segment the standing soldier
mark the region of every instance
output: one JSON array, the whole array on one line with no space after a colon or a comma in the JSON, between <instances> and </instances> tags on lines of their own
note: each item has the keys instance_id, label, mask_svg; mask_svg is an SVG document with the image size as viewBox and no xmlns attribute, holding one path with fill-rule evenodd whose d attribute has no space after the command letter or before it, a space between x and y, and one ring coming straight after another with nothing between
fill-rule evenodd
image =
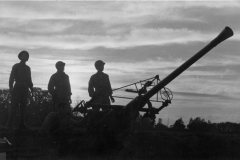
<instances>
[{"instance_id":1,"label":"standing soldier","mask_svg":"<svg viewBox=\"0 0 240 160\"><path fill-rule=\"evenodd\" d=\"M33 93L33 85L31 77L31 71L30 67L26 65L27 60L28 62L29 57L29 53L26 51L21 51L18 56L18 57L21 61L13 66L12 69L9 80L9 90L12 97L11 103L11 107L8 119L7 127L11 129L13 126L14 121L16 114L16 110L19 104L20 104L20 121L19 128L22 129L27 129L26 125L25 124L25 114L29 90L30 88L31 94L32 97ZM14 88L13 86L14 80L15 81Z\"/></svg>"},{"instance_id":2,"label":"standing soldier","mask_svg":"<svg viewBox=\"0 0 240 160\"><path fill-rule=\"evenodd\" d=\"M112 90L109 78L109 76L103 72L105 63L101 60L99 60L95 62L95 67L97 71L98 72L93 75L92 75L89 81L88 89L89 95L89 96L93 98L93 102L95 103L106 104L110 104L110 102L109 97L111 100L113 104L115 101L113 97L112 96Z\"/></svg>"},{"instance_id":3,"label":"standing soldier","mask_svg":"<svg viewBox=\"0 0 240 160\"><path fill-rule=\"evenodd\" d=\"M65 63L61 61L58 61L55 66L57 70L57 72L51 76L51 77L48 84L48 90L52 96L53 104L53 110L56 111L58 110L58 103L62 102L63 101L69 102L70 105L71 103L71 94L72 96L70 84L69 77L64 71Z\"/></svg>"}]
</instances>

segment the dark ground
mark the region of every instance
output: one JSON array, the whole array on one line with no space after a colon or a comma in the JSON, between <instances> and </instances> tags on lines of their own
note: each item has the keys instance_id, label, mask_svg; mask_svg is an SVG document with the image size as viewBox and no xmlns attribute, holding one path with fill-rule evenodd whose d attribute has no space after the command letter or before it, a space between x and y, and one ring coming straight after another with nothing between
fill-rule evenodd
<instances>
[{"instance_id":1,"label":"dark ground","mask_svg":"<svg viewBox=\"0 0 240 160\"><path fill-rule=\"evenodd\" d=\"M21 160L30 159L43 160L62 159L71 160L80 159L93 160L97 159L101 160L105 159L113 160L111 159L120 160L124 159L143 160L153 159L164 160L231 160L236 160L240 159L240 135L229 134L201 133L175 132L136 132L127 136L120 142L114 145L111 144L111 140L107 140L103 138L96 138L92 137L87 134L83 134L74 138L69 138L67 142L61 145L58 142L50 140L45 137L40 138L36 138L37 129L35 129L24 131L14 130L14 132L1 129L0 132L0 137L7 137L13 145L11 146L1 144L1 152L8 151L7 156L8 159L16 159Z\"/></svg>"}]
</instances>

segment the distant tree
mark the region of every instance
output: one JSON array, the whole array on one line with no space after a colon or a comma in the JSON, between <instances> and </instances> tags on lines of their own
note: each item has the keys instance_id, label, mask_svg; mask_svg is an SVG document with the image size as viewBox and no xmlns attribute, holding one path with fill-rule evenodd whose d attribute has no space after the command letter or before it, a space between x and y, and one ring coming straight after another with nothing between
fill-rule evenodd
<instances>
[{"instance_id":1,"label":"distant tree","mask_svg":"<svg viewBox=\"0 0 240 160\"><path fill-rule=\"evenodd\" d=\"M33 99L29 99L29 102L27 106L26 113L26 123L32 126L36 126L40 127L42 124L42 123L49 112L53 111L52 97L51 96L47 90L43 90L40 88L34 88L33 93L34 91L34 95Z\"/></svg>"},{"instance_id":2,"label":"distant tree","mask_svg":"<svg viewBox=\"0 0 240 160\"><path fill-rule=\"evenodd\" d=\"M235 134L240 133L240 124L235 123L231 122L225 122L223 123L223 122L216 125L216 130L220 133Z\"/></svg>"},{"instance_id":3,"label":"distant tree","mask_svg":"<svg viewBox=\"0 0 240 160\"><path fill-rule=\"evenodd\" d=\"M170 125L171 130L176 131L184 131L185 130L185 126L183 121L181 117L180 119L176 120L174 124L171 126Z\"/></svg>"},{"instance_id":4,"label":"distant tree","mask_svg":"<svg viewBox=\"0 0 240 160\"><path fill-rule=\"evenodd\" d=\"M154 130L159 131L164 131L168 130L168 127L162 123L162 119L160 118L159 118L157 123L154 128Z\"/></svg>"},{"instance_id":5,"label":"distant tree","mask_svg":"<svg viewBox=\"0 0 240 160\"><path fill-rule=\"evenodd\" d=\"M198 132L205 132L209 131L211 127L211 123L210 121L206 122L205 120L200 118L201 117L197 117L194 119L190 118L189 123L187 126L187 129L188 127L189 131Z\"/></svg>"},{"instance_id":6,"label":"distant tree","mask_svg":"<svg viewBox=\"0 0 240 160\"><path fill-rule=\"evenodd\" d=\"M160 118L158 118L158 120L157 124L162 124L162 119Z\"/></svg>"},{"instance_id":7,"label":"distant tree","mask_svg":"<svg viewBox=\"0 0 240 160\"><path fill-rule=\"evenodd\" d=\"M0 91L0 125L5 125L7 123L8 115L10 107L11 97L9 93L9 90L7 89L3 89L1 90Z\"/></svg>"},{"instance_id":8,"label":"distant tree","mask_svg":"<svg viewBox=\"0 0 240 160\"><path fill-rule=\"evenodd\" d=\"M154 125L152 120L149 118L145 118L141 115L139 115L139 118L138 116L137 120L134 125L135 125L135 129L141 131L149 131L153 130L153 125Z\"/></svg>"}]
</instances>

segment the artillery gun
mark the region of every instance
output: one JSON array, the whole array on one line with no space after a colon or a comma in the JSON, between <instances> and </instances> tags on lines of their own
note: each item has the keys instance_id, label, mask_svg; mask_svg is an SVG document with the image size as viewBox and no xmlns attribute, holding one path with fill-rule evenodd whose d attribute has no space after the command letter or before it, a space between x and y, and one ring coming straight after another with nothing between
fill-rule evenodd
<instances>
[{"instance_id":1,"label":"artillery gun","mask_svg":"<svg viewBox=\"0 0 240 160\"><path fill-rule=\"evenodd\" d=\"M136 91L130 90L127 91L138 93L138 96L125 105L108 105L92 103L93 99L87 102L81 101L73 110L73 112L78 112L82 113L85 117L89 119L88 127L89 131L93 130L102 130L103 128L107 128L116 134L118 134L130 128L132 121L136 120L140 112L145 112L145 117L148 117L154 120L156 116L154 116L160 112L163 108L168 106L171 102L172 98L172 94L170 90L164 87L173 80L193 64L212 49L219 44L233 35L233 31L229 27L225 27L225 29L214 39L206 46L189 59L165 78L147 92L146 88L152 84L152 81L146 81L142 88ZM162 103L162 105L158 108L153 107L150 98L162 90L163 88L166 99ZM92 114L97 107L98 113L96 114ZM101 107L102 111L98 111ZM156 76L155 79L160 78ZM147 108L143 107L147 105ZM136 83L130 84L135 85ZM95 116L100 115L102 116Z\"/></svg>"}]
</instances>

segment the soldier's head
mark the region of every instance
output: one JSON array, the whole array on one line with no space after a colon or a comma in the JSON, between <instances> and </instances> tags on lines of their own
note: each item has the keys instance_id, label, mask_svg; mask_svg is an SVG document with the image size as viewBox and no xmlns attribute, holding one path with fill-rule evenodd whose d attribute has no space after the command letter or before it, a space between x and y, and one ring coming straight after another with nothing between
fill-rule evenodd
<instances>
[{"instance_id":1,"label":"soldier's head","mask_svg":"<svg viewBox=\"0 0 240 160\"><path fill-rule=\"evenodd\" d=\"M64 71L65 63L61 61L58 61L55 65L55 66L58 71L62 71L63 72Z\"/></svg>"},{"instance_id":2,"label":"soldier's head","mask_svg":"<svg viewBox=\"0 0 240 160\"><path fill-rule=\"evenodd\" d=\"M95 63L95 67L97 71L101 72L105 69L104 68L105 63L101 60L97 60Z\"/></svg>"},{"instance_id":3,"label":"soldier's head","mask_svg":"<svg viewBox=\"0 0 240 160\"><path fill-rule=\"evenodd\" d=\"M18 57L20 60L25 62L28 61L29 57L29 53L26 51L21 51L18 55Z\"/></svg>"},{"instance_id":4,"label":"soldier's head","mask_svg":"<svg viewBox=\"0 0 240 160\"><path fill-rule=\"evenodd\" d=\"M58 110L61 115L64 115L68 113L71 113L71 109L69 103L64 101L62 103L61 101L58 105Z\"/></svg>"}]
</instances>

